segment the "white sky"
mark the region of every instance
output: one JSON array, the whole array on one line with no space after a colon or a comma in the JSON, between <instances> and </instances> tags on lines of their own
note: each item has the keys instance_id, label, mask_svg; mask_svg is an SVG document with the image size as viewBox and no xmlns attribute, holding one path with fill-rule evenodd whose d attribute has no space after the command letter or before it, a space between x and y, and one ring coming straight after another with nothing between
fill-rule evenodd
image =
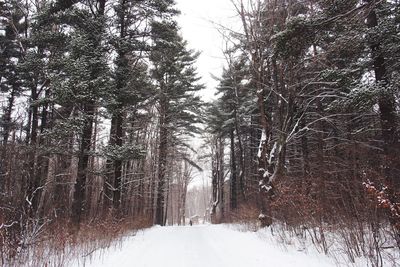
<instances>
[{"instance_id":1,"label":"white sky","mask_svg":"<svg viewBox=\"0 0 400 267\"><path fill-rule=\"evenodd\" d=\"M222 51L224 46L224 41L222 36L217 29L218 25L223 25L227 27L231 27L237 19L235 19L235 15L234 8L230 0L176 0L178 8L181 12L178 22L181 28L183 38L189 42L189 48L201 52L197 65L199 75L202 76L202 82L206 85L207 89L203 90L202 94L203 100L208 101L214 98L214 89L218 83L211 77L211 73L216 76L220 77L225 60L224 60Z\"/></svg>"},{"instance_id":2,"label":"white sky","mask_svg":"<svg viewBox=\"0 0 400 267\"><path fill-rule=\"evenodd\" d=\"M232 5L231 0L176 0L176 6L181 12L178 21L183 38L189 42L189 48L201 52L201 54L196 64L198 72L202 78L201 82L207 87L201 93L203 100L208 101L216 98L214 95L216 91L215 89L218 83L212 76L220 77L225 63L223 52L225 46L223 37L217 28L221 28L219 25L232 29L234 25L238 26L238 20L235 14L234 6ZM204 168L203 172L194 171L194 178L189 187L209 185L210 175L211 173L209 164L199 164ZM197 151L202 143L199 138L195 138L191 144Z\"/></svg>"}]
</instances>

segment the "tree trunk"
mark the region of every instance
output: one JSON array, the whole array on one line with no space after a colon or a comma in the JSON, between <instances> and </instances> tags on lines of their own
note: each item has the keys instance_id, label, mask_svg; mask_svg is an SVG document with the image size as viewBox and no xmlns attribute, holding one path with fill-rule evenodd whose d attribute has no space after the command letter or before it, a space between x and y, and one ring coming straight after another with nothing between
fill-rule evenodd
<instances>
[{"instance_id":1,"label":"tree trunk","mask_svg":"<svg viewBox=\"0 0 400 267\"><path fill-rule=\"evenodd\" d=\"M224 141L223 137L219 137L218 140L218 168L218 194L219 212L220 210L219 219L220 217L219 222L223 222L225 215L225 205L224 182L225 178L224 167Z\"/></svg>"},{"instance_id":2,"label":"tree trunk","mask_svg":"<svg viewBox=\"0 0 400 267\"><path fill-rule=\"evenodd\" d=\"M106 163L106 175L104 176L103 191L103 213L108 214L112 205L114 178L115 173L114 170L114 162L111 158L107 158ZM111 119L110 136L109 142L108 146L113 146L115 145L116 121L116 117L114 114Z\"/></svg>"},{"instance_id":3,"label":"tree trunk","mask_svg":"<svg viewBox=\"0 0 400 267\"><path fill-rule=\"evenodd\" d=\"M13 86L10 95L8 99L8 104L4 114L3 117L4 124L3 129L3 148L4 150L2 155L5 156L6 149L5 149L7 145L11 129L12 117L12 113L14 106L16 94L16 86Z\"/></svg>"},{"instance_id":4,"label":"tree trunk","mask_svg":"<svg viewBox=\"0 0 400 267\"><path fill-rule=\"evenodd\" d=\"M375 75L375 82L382 87L378 102L380 113L382 132L382 137L384 145L385 160L383 164L384 172L389 199L393 203L398 203L400 200L400 169L399 150L400 152L399 134L397 130L398 126L396 110L396 103L395 96L390 92L385 90L389 87L389 79L385 64L385 59L382 53L380 41L374 41L370 44L373 60L373 67ZM389 215L390 222L395 230L396 240L399 248L400 246L400 234L399 219L392 215ZM366 21L368 28L374 28L378 26L378 16L373 8L368 15ZM370 2L373 0L363 0L366 2Z\"/></svg>"},{"instance_id":5,"label":"tree trunk","mask_svg":"<svg viewBox=\"0 0 400 267\"><path fill-rule=\"evenodd\" d=\"M38 98L37 88L34 84L31 89L31 97L30 110L32 118L31 120L30 135L30 140L29 144L30 146L29 169L29 173L27 195L29 202L27 203L30 216L33 216L38 206L40 198L40 193L41 189L39 189L41 177L37 173L38 168L37 150L37 134L39 123L39 115L37 102Z\"/></svg>"},{"instance_id":6,"label":"tree trunk","mask_svg":"<svg viewBox=\"0 0 400 267\"><path fill-rule=\"evenodd\" d=\"M218 171L217 167L218 157L217 150L218 152L218 138L215 138L215 143L213 144L212 159L212 167L211 165L212 173L212 200L211 215L211 219L212 223L216 223L216 208L218 204Z\"/></svg>"},{"instance_id":7,"label":"tree trunk","mask_svg":"<svg viewBox=\"0 0 400 267\"><path fill-rule=\"evenodd\" d=\"M400 188L400 164L398 159L399 147L398 134L397 130L396 103L394 95L390 92L386 92L386 89L383 89L379 98L378 102L380 113L382 132L382 137L384 144L384 151L386 158L385 163L386 161L385 172L387 185L391 190L398 191ZM387 71L385 65L385 59L382 53L380 41L375 41L369 44L372 52L373 66L376 83L384 87L389 87L389 81ZM378 16L373 8L368 15L366 21L368 28L374 28L378 26ZM371 2L371 0L363 0L366 2Z\"/></svg>"},{"instance_id":8,"label":"tree trunk","mask_svg":"<svg viewBox=\"0 0 400 267\"><path fill-rule=\"evenodd\" d=\"M167 126L168 128L167 117L167 100L165 94L162 94L160 101L160 120L159 139L158 164L158 185L157 192L156 209L155 224L164 226L164 219L165 199L165 195L166 187L165 189L166 181L166 168L167 160L168 138L168 131Z\"/></svg>"},{"instance_id":9,"label":"tree trunk","mask_svg":"<svg viewBox=\"0 0 400 267\"><path fill-rule=\"evenodd\" d=\"M241 198L241 202L246 200L245 187L245 166L244 153L242 137L241 137L239 121L237 109L236 107L234 111L235 121L235 129L238 141L239 157L240 170L239 175L239 190ZM235 94L238 95L238 93ZM235 104L238 105L238 103Z\"/></svg>"},{"instance_id":10,"label":"tree trunk","mask_svg":"<svg viewBox=\"0 0 400 267\"><path fill-rule=\"evenodd\" d=\"M301 139L301 148L302 158L303 184L302 182L303 188L303 192L308 196L310 192L311 187L310 174L310 167L309 152L308 139L306 135L307 134L302 134ZM305 118L303 117L300 122L300 128L302 129L306 127Z\"/></svg>"},{"instance_id":11,"label":"tree trunk","mask_svg":"<svg viewBox=\"0 0 400 267\"><path fill-rule=\"evenodd\" d=\"M235 141L234 130L232 127L230 134L230 138L231 144L230 143L231 156L230 154L231 162L231 174L230 189L231 197L230 206L232 210L238 209L237 208L237 172L235 154Z\"/></svg>"},{"instance_id":12,"label":"tree trunk","mask_svg":"<svg viewBox=\"0 0 400 267\"><path fill-rule=\"evenodd\" d=\"M122 180L122 171L123 161L119 156L114 162L114 170L113 201L113 205L115 212L119 209L121 200ZM119 148L121 148L123 144L123 134L124 136L123 127L124 117L123 112L124 104L123 106L124 99L117 99L120 103L113 115L113 118L115 115L115 145ZM125 73L118 75L127 65L126 54L123 49L118 49L118 59L117 68L120 68L119 73L117 70L117 87L116 85L117 92L122 91L126 84ZM125 9L126 9L125 5L126 1L122 0L121 3L121 11L119 16L120 24L120 37L122 40L126 36L125 13L126 15ZM104 9L104 4L102 1L100 4L102 9Z\"/></svg>"},{"instance_id":13,"label":"tree trunk","mask_svg":"<svg viewBox=\"0 0 400 267\"><path fill-rule=\"evenodd\" d=\"M261 137L259 141L258 162L259 195L259 199L260 211L259 219L262 227L268 226L272 224L272 214L270 208L270 200L269 198L272 187L270 180L273 173L273 166L268 163L267 159L269 143L271 138L271 126L268 119L264 102L265 101L264 74L260 73L260 71L254 70L254 74L257 91L257 102L259 114L259 124L262 132ZM258 61L256 54L252 57L255 58L254 66L258 67L252 67L258 69L260 64Z\"/></svg>"},{"instance_id":14,"label":"tree trunk","mask_svg":"<svg viewBox=\"0 0 400 267\"><path fill-rule=\"evenodd\" d=\"M95 100L91 99L84 104L82 109L84 114L85 118L83 129L80 142L80 146L78 158L77 180L74 186L74 190L72 206L72 221L79 226L86 212L86 203L85 194L87 181L88 169L92 139L93 126L96 108L95 107L96 103ZM104 16L105 12L105 6L106 0L98 0L98 16ZM98 74L94 73L91 75L94 76ZM100 46L100 42L96 45Z\"/></svg>"},{"instance_id":15,"label":"tree trunk","mask_svg":"<svg viewBox=\"0 0 400 267\"><path fill-rule=\"evenodd\" d=\"M4 192L5 180L4 182L5 175L2 175L7 172L5 171L6 167L5 168L6 162L8 145L8 141L11 129L12 117L12 113L14 106L16 94L16 86L13 86L12 90L8 99L8 103L7 107L3 116L4 123L3 132L3 144L1 153L0 166L0 192Z\"/></svg>"},{"instance_id":16,"label":"tree trunk","mask_svg":"<svg viewBox=\"0 0 400 267\"><path fill-rule=\"evenodd\" d=\"M82 134L80 142L80 148L78 158L77 180L75 184L74 189L72 208L72 218L73 222L79 225L83 218L85 214L86 210L86 202L85 195L87 179L87 175L89 159L89 155L91 148L91 144L93 127L93 123L95 112L95 105L94 100L84 106L83 111L86 117Z\"/></svg>"},{"instance_id":17,"label":"tree trunk","mask_svg":"<svg viewBox=\"0 0 400 267\"><path fill-rule=\"evenodd\" d=\"M114 161L114 186L113 184L114 189L113 194L113 205L115 210L118 210L120 206L121 201L122 179L122 159L119 158ZM116 125L115 141L115 145L118 147L122 147L123 141L123 116L121 111L120 111L116 114L115 127Z\"/></svg>"}]
</instances>

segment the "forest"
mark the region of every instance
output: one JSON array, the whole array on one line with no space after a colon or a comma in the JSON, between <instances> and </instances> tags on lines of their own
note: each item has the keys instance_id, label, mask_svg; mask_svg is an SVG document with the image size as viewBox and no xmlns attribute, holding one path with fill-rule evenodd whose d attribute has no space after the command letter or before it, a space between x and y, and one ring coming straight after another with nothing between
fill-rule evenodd
<instances>
[{"instance_id":1,"label":"forest","mask_svg":"<svg viewBox=\"0 0 400 267\"><path fill-rule=\"evenodd\" d=\"M77 243L110 240L131 230L158 225L187 224L187 203L202 202L201 215L213 223L251 223L311 237L327 254L329 246L326 236L333 232L340 236L350 260L361 255L370 258L372 266L382 266L382 257L387 249L400 250L400 4L398 0L231 0L240 26L238 31L220 26L225 45L224 68L211 103L201 98L204 85L195 65L200 54L182 36L177 20L180 12L172 0L0 0L0 244L0 264L29 258L32 248L48 244L58 251ZM190 183L200 171L210 179L211 188L189 190Z\"/></svg>"}]
</instances>

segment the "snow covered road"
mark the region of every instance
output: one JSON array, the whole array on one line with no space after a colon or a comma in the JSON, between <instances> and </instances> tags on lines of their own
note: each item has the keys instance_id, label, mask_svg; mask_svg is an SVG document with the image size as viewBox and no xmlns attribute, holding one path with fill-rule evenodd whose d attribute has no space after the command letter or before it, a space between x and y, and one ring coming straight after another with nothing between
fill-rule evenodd
<instances>
[{"instance_id":1,"label":"snow covered road","mask_svg":"<svg viewBox=\"0 0 400 267\"><path fill-rule=\"evenodd\" d=\"M223 225L203 225L195 226L154 227L144 231L138 232L136 236L130 237L117 246L105 250L97 251L93 254L90 262L86 261L85 265L76 263L71 266L116 267L232 267L300 267L304 266L311 267L318 267L335 266L333 260L319 254L305 254L294 249L284 250L260 238L257 233L249 232L240 232Z\"/></svg>"}]
</instances>

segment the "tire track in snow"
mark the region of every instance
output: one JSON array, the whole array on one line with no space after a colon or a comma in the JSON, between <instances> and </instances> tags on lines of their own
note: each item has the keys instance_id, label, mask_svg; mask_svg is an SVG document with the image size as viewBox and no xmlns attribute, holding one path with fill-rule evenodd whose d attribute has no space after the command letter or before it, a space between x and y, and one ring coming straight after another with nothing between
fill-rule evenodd
<instances>
[{"instance_id":1,"label":"tire track in snow","mask_svg":"<svg viewBox=\"0 0 400 267\"><path fill-rule=\"evenodd\" d=\"M335 266L334 261L321 254L308 255L291 248L285 251L258 237L256 233L250 232L239 232L222 225L203 225L199 226L191 226L155 227L137 233L137 235L126 239L121 245L97 252L93 256L91 262L86 262L84 267L202 267L263 267L267 266L278 267L326 267ZM82 266L76 263L69 266L75 267Z\"/></svg>"}]
</instances>

